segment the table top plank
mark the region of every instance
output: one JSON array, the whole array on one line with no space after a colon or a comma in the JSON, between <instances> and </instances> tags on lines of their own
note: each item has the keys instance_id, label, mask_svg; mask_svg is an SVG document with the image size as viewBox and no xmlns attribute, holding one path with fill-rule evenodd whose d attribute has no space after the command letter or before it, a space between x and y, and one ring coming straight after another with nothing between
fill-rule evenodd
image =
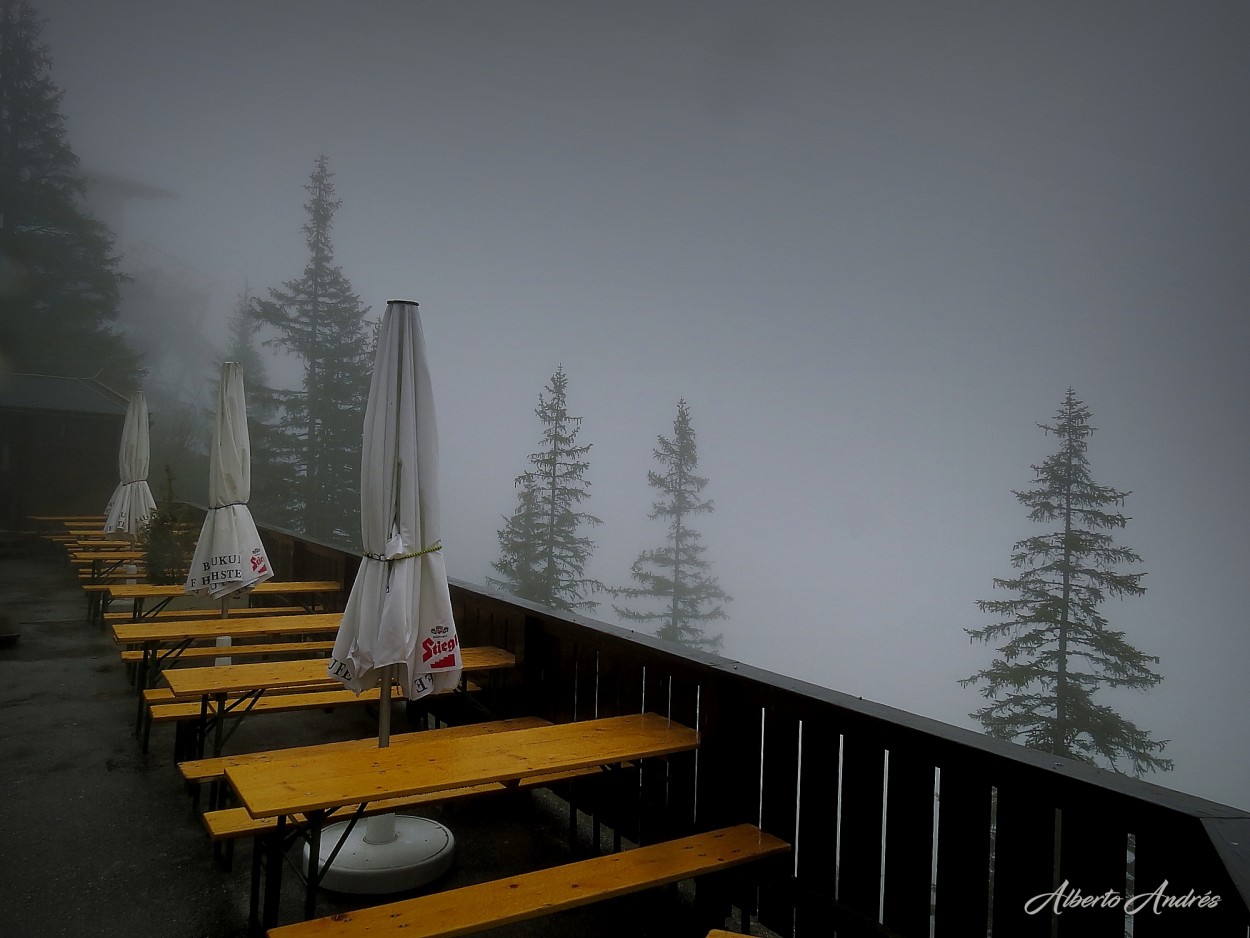
<instances>
[{"instance_id":1,"label":"table top plank","mask_svg":"<svg viewBox=\"0 0 1250 938\"><path fill-rule=\"evenodd\" d=\"M340 749L363 749L376 748L377 742L375 738L360 738L281 749L219 756L180 762L178 768L184 779L191 782L201 783L221 777L227 767L292 758L298 755L316 755ZM553 725L549 719L533 716L521 716L479 723L445 726L434 729L392 734L389 740L392 746L422 741L429 732L446 738L509 732L517 729Z\"/></svg>"},{"instance_id":2,"label":"table top plank","mask_svg":"<svg viewBox=\"0 0 1250 938\"><path fill-rule=\"evenodd\" d=\"M698 748L698 732L652 713L515 730L494 736L423 740L396 747L317 752L269 762L228 767L225 775L249 813L255 818L284 816L346 805L494 782L506 782L530 776L669 755Z\"/></svg>"},{"instance_id":3,"label":"table top plank","mask_svg":"<svg viewBox=\"0 0 1250 938\"><path fill-rule=\"evenodd\" d=\"M327 674L328 658L313 658L167 670L162 672L162 676L177 698L222 694L234 694L260 689L277 690L289 687L338 687L342 683ZM462 648L463 671L507 669L515 666L515 658L512 653L500 648L482 646ZM223 649L223 655L228 655L230 649Z\"/></svg>"},{"instance_id":4,"label":"table top plank","mask_svg":"<svg viewBox=\"0 0 1250 938\"><path fill-rule=\"evenodd\" d=\"M342 584L336 581L287 581L267 580L247 590L245 594L321 593L338 592L342 590ZM187 595L183 583L174 584L119 584L110 587L110 594L113 599L133 599L174 598Z\"/></svg>"},{"instance_id":5,"label":"table top plank","mask_svg":"<svg viewBox=\"0 0 1250 938\"><path fill-rule=\"evenodd\" d=\"M107 515L100 513L87 514L51 515L28 515L29 520L53 522L69 522L73 521L90 522L98 521L102 523L106 520Z\"/></svg>"},{"instance_id":6,"label":"table top plank","mask_svg":"<svg viewBox=\"0 0 1250 938\"><path fill-rule=\"evenodd\" d=\"M175 643L188 640L205 640L223 636L241 637L336 632L342 620L342 612L270 616L206 617L202 619L178 620L146 620L139 622L115 623L112 628L115 641L124 644L134 644L146 642L164 642Z\"/></svg>"}]
</instances>

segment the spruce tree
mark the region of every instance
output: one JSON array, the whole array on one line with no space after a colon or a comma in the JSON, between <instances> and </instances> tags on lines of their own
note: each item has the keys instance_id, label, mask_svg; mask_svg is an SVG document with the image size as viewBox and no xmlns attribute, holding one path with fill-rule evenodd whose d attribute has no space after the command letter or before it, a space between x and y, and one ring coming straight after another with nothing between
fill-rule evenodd
<instances>
[{"instance_id":1,"label":"spruce tree","mask_svg":"<svg viewBox=\"0 0 1250 938\"><path fill-rule=\"evenodd\" d=\"M648 482L659 494L648 517L669 522L666 545L642 552L632 565L631 576L637 586L613 589L614 596L645 601L642 609L613 606L622 619L659 625L656 634L661 638L705 651L719 651L723 636L708 636L704 627L707 622L727 618L724 605L732 600L720 587L716 578L709 574L710 564L703 556L706 549L691 522L695 515L713 512L713 502L700 497L709 480L696 474L698 463L696 439L687 402L680 399L671 439L661 435L653 452L663 471L648 471Z\"/></svg>"},{"instance_id":2,"label":"spruce tree","mask_svg":"<svg viewBox=\"0 0 1250 938\"><path fill-rule=\"evenodd\" d=\"M518 505L499 533L500 558L491 565L500 576L487 578L490 585L553 608L568 611L592 611L599 605L587 597L601 585L583 574L594 549L594 542L579 531L600 524L600 519L577 508L589 497L588 454L592 445L577 443L582 418L569 415L567 408L567 377L561 366L557 368L535 412L544 425L541 449L528 457L532 467L517 477Z\"/></svg>"},{"instance_id":3,"label":"spruce tree","mask_svg":"<svg viewBox=\"0 0 1250 938\"><path fill-rule=\"evenodd\" d=\"M977 602L979 609L1000 619L982 628L965 630L972 640L988 643L1004 640L991 666L959 682L964 686L981 683L980 693L989 703L972 714L990 736L1022 741L1031 748L1117 769L1125 759L1135 773L1172 769L1172 761L1158 755L1166 746L1093 697L1100 687L1148 689L1163 680L1150 666L1159 662L1128 644L1124 632L1112 630L1098 608L1107 598L1141 596L1143 573L1122 570L1142 560L1134 550L1116 545L1108 531L1123 528L1129 519L1120 510L1129 494L1093 481L1087 456L1091 412L1070 387L1053 423L1037 425L1060 442L1057 451L1034 469L1033 488L1012 493L1028 509L1031 522L1058 525L1055 530L1016 542L1010 562L1018 572L1013 578L994 578L994 586L1015 596Z\"/></svg>"},{"instance_id":4,"label":"spruce tree","mask_svg":"<svg viewBox=\"0 0 1250 938\"><path fill-rule=\"evenodd\" d=\"M250 509L259 522L292 531L300 526L292 486L289 481L297 454L292 448L290 436L284 432L281 424L282 412L275 390L270 387L264 360L257 346L256 339L260 324L253 312L253 299L246 287L238 298L234 312L228 322L228 341L224 360L238 361L243 367L251 453L251 488Z\"/></svg>"},{"instance_id":5,"label":"spruce tree","mask_svg":"<svg viewBox=\"0 0 1250 938\"><path fill-rule=\"evenodd\" d=\"M117 388L131 389L142 373L139 357L112 328L117 318L121 284L125 281L108 227L82 209L85 184L61 114L62 91L52 82L50 49L40 39L44 23L28 0L0 0L0 296L4 299L0 321L0 358L8 370L75 376L96 376Z\"/></svg>"},{"instance_id":6,"label":"spruce tree","mask_svg":"<svg viewBox=\"0 0 1250 938\"><path fill-rule=\"evenodd\" d=\"M281 423L297 477L293 490L294 508L304 532L315 539L353 543L359 539L359 478L361 430L371 367L371 330L365 318L368 312L335 260L330 234L334 215L339 205L325 155L318 157L308 185L307 222L303 228L310 257L301 277L269 290L269 298L253 303L256 318L278 331L268 343L300 358L303 366L302 390L276 394L283 411Z\"/></svg>"}]
</instances>

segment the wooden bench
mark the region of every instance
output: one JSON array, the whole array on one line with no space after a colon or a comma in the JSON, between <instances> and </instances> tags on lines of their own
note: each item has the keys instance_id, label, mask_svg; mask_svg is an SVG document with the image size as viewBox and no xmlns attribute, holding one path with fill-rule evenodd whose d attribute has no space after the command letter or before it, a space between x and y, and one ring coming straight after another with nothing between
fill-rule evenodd
<instances>
[{"instance_id":1,"label":"wooden bench","mask_svg":"<svg viewBox=\"0 0 1250 938\"><path fill-rule=\"evenodd\" d=\"M253 701L240 697L227 698L225 709L245 708L248 714L281 713L312 709L330 709L336 707L379 703L380 688L367 690L358 695L347 689L323 690L305 690L295 687L269 692ZM175 723L179 729L175 742L175 759L195 750L188 748L187 731L202 717L202 703L198 701L180 701L175 699L168 688L144 688L143 695L148 715L142 726L142 752L147 753L151 727L155 724ZM216 713L216 705L210 702L209 713Z\"/></svg>"},{"instance_id":2,"label":"wooden bench","mask_svg":"<svg viewBox=\"0 0 1250 938\"><path fill-rule=\"evenodd\" d=\"M164 708L176 704L190 714L193 709L195 718L200 716L201 702L177 698L168 687L152 687L142 690L143 701L151 708L156 707ZM260 701L281 695L292 696L316 691L337 690L337 688L328 688L324 685L295 685L270 690L265 697L260 698L257 705L258 710ZM185 711L174 708L163 711L168 715L155 722L168 722L186 718L180 715ZM226 706L230 706L240 699L242 695L227 697ZM215 703L209 702L210 710L215 709Z\"/></svg>"},{"instance_id":3,"label":"wooden bench","mask_svg":"<svg viewBox=\"0 0 1250 938\"><path fill-rule=\"evenodd\" d=\"M93 572L89 562L85 564L75 563L78 579L88 582L104 582L108 580L114 582L125 582L128 578L133 580L137 577L139 582L144 582L146 575L146 569L142 563L136 564L134 572L127 571L123 566L104 572Z\"/></svg>"},{"instance_id":4,"label":"wooden bench","mask_svg":"<svg viewBox=\"0 0 1250 938\"><path fill-rule=\"evenodd\" d=\"M395 813L466 797L544 787L564 781L600 774L602 770L592 767L540 776L526 777L514 783L492 782L442 792L369 802L362 812L359 805L345 806L328 814L329 821L349 819L359 813L362 817L383 813ZM208 810L200 815L208 834L214 842L261 836L277 829L276 819L253 819L243 806ZM307 822L301 814L287 820L287 828Z\"/></svg>"},{"instance_id":5,"label":"wooden bench","mask_svg":"<svg viewBox=\"0 0 1250 938\"><path fill-rule=\"evenodd\" d=\"M283 713L357 705L376 704L380 701L380 688L375 687L358 694L344 688L330 689L293 686L266 690L263 696L233 696L226 699L223 712L243 714ZM175 761L197 751L199 743L187 737L204 714L202 701L177 700L167 686L143 689L143 701L148 717L142 721L142 752L148 752L151 727L155 724L174 723L178 729L175 741ZM457 692L476 693L481 689L475 684L466 680ZM217 705L210 700L207 712L214 717L217 713ZM404 700L399 687L392 687L395 700Z\"/></svg>"},{"instance_id":6,"label":"wooden bench","mask_svg":"<svg viewBox=\"0 0 1250 938\"><path fill-rule=\"evenodd\" d=\"M68 533L55 536L49 539L64 546L68 554L84 551L125 550L132 550L134 546L132 542L124 538L101 533L90 534L78 533Z\"/></svg>"},{"instance_id":7,"label":"wooden bench","mask_svg":"<svg viewBox=\"0 0 1250 938\"><path fill-rule=\"evenodd\" d=\"M493 782L433 793L381 800L363 805L351 805L329 812L326 817L328 822L343 821L388 813L401 813L471 797L522 791L546 787L602 774L602 770L595 766L544 775L526 777L512 783ZM236 806L203 811L201 819L213 845L214 856L223 869L230 870L233 860L233 844L238 840L248 838L255 839L276 832L277 819L255 819L242 807ZM286 819L285 825L288 832L303 828L309 821L303 814ZM254 852L253 861L259 861L259 852Z\"/></svg>"},{"instance_id":8,"label":"wooden bench","mask_svg":"<svg viewBox=\"0 0 1250 938\"><path fill-rule=\"evenodd\" d=\"M81 586L96 585L108 586L121 583L131 583L140 584L148 582L145 569L140 566L134 573L119 569L104 573L93 573L89 570L78 569L77 574Z\"/></svg>"},{"instance_id":9,"label":"wooden bench","mask_svg":"<svg viewBox=\"0 0 1250 938\"><path fill-rule=\"evenodd\" d=\"M78 546L69 549L68 553L71 563L79 565L96 562L143 563L147 557L147 552L132 547L125 541L113 539L102 539L94 541L80 539Z\"/></svg>"},{"instance_id":10,"label":"wooden bench","mask_svg":"<svg viewBox=\"0 0 1250 938\"><path fill-rule=\"evenodd\" d=\"M270 929L269 938L357 938L361 936L393 935L405 938L450 938L541 916L739 866L754 861L783 856L790 850L789 844L747 823L505 878Z\"/></svg>"},{"instance_id":11,"label":"wooden bench","mask_svg":"<svg viewBox=\"0 0 1250 938\"><path fill-rule=\"evenodd\" d=\"M147 568L145 560L127 560L124 555L118 558L104 558L99 554L86 555L86 559L72 559L71 564L80 580L88 582L104 582L104 577L120 578L123 583L126 577L145 577ZM128 565L133 567L133 572L128 569ZM117 554L124 554L118 550Z\"/></svg>"}]
</instances>

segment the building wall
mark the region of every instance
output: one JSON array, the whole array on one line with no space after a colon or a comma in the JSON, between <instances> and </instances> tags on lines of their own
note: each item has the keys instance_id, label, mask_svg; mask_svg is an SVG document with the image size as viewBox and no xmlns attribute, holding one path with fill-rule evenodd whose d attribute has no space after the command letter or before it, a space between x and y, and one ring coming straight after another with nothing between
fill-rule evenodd
<instances>
[{"instance_id":1,"label":"building wall","mask_svg":"<svg viewBox=\"0 0 1250 938\"><path fill-rule=\"evenodd\" d=\"M22 527L24 517L33 514L74 514L103 512L118 481L117 468L118 449L124 420L123 416L50 411L0 410L0 528L13 529Z\"/></svg>"}]
</instances>

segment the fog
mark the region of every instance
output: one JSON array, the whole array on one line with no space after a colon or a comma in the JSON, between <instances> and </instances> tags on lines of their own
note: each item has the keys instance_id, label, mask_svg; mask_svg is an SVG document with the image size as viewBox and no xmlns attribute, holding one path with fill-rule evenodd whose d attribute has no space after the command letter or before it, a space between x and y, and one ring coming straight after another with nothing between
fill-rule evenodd
<instances>
[{"instance_id":1,"label":"fog","mask_svg":"<svg viewBox=\"0 0 1250 938\"><path fill-rule=\"evenodd\" d=\"M228 315L245 285L258 294L302 273L305 185L317 154L327 153L341 203L333 231L338 263L377 317L391 296L420 301L440 417L445 552L452 576L482 583L498 550L496 532L515 505L514 479L538 444L537 395L561 363L590 454L591 512L603 518L589 575L623 586L637 552L662 543L663 526L649 520L651 449L687 399L715 512L698 522L720 585L734 597L723 632L728 657L966 727L981 698L955 682L990 663L993 649L970 645L962 629L986 624L974 605L1009 568L1010 545L1035 531L1012 496L1055 445L1034 424L1051 419L1070 385L1094 412L1090 460L1097 481L1131 491L1121 541L1144 556L1146 596L1105 605L1110 624L1161 663L1158 689L1106 699L1169 746L1177 770L1151 780L1236 805L1250 805L1246 510L1250 167L1250 15L1235 3L884 4L529 0L444 2L40 0L71 143L89 173L114 174L173 195L128 201L112 223L128 264L163 269L173 285L166 321L124 324L149 350L152 389L207 405ZM273 362L273 375L294 379L290 362Z\"/></svg>"}]
</instances>

